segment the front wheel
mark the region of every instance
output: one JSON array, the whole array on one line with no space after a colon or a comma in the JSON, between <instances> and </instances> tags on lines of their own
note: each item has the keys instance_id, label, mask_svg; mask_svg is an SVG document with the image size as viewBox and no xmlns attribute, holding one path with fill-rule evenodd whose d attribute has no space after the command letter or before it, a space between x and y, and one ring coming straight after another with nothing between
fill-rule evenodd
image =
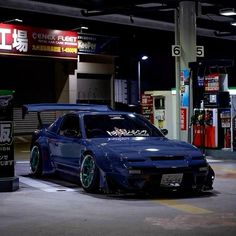
<instances>
[{"instance_id":1,"label":"front wheel","mask_svg":"<svg viewBox=\"0 0 236 236\"><path fill-rule=\"evenodd\" d=\"M99 188L99 171L96 165L94 158L91 154L87 154L84 158L81 165L80 172L80 181L83 188L86 192L95 193L93 192L98 192Z\"/></svg>"},{"instance_id":2,"label":"front wheel","mask_svg":"<svg viewBox=\"0 0 236 236\"><path fill-rule=\"evenodd\" d=\"M31 150L30 155L30 165L31 171L34 176L41 176L42 174L42 158L40 148L36 145L34 145Z\"/></svg>"}]
</instances>

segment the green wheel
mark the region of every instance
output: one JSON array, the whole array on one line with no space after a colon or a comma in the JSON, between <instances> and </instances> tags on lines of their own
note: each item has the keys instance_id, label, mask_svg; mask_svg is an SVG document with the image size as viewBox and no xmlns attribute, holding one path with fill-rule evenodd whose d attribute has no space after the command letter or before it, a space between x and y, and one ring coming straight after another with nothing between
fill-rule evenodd
<instances>
[{"instance_id":1,"label":"green wheel","mask_svg":"<svg viewBox=\"0 0 236 236\"><path fill-rule=\"evenodd\" d=\"M41 176L42 174L42 159L40 150L38 146L36 145L35 144L31 150L30 155L30 166L32 174L36 176Z\"/></svg>"},{"instance_id":2,"label":"green wheel","mask_svg":"<svg viewBox=\"0 0 236 236\"><path fill-rule=\"evenodd\" d=\"M97 167L93 156L89 154L86 154L81 164L80 173L80 181L83 188L86 192L92 192L90 193L98 192L99 188L99 171Z\"/></svg>"}]
</instances>

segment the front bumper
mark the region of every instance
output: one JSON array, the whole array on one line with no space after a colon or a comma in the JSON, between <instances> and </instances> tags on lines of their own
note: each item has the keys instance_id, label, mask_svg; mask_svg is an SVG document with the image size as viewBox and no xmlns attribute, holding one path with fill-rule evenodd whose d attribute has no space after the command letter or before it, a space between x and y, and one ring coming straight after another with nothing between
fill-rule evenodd
<instances>
[{"instance_id":1,"label":"front bumper","mask_svg":"<svg viewBox=\"0 0 236 236\"><path fill-rule=\"evenodd\" d=\"M207 165L203 166L196 166L185 168L147 168L141 169L140 174L128 174L110 173L106 173L106 178L109 184L113 186L117 186L117 188L126 190L127 191L155 191L161 188L166 188L190 189L199 189L197 190L206 189L212 189L212 186L214 177L210 176L212 175L209 170L210 167ZM163 183L162 179L164 175L168 175L169 174L175 176L182 176L181 181L173 179L168 184L161 184Z\"/></svg>"}]
</instances>

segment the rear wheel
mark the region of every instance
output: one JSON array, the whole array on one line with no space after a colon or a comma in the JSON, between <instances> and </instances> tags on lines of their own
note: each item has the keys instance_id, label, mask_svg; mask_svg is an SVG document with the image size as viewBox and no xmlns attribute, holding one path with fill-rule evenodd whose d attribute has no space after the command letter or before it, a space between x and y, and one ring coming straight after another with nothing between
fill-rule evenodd
<instances>
[{"instance_id":1,"label":"rear wheel","mask_svg":"<svg viewBox=\"0 0 236 236\"><path fill-rule=\"evenodd\" d=\"M30 165L31 171L34 176L41 176L42 174L42 159L41 152L38 146L36 145L34 145L31 150L30 157Z\"/></svg>"},{"instance_id":2,"label":"rear wheel","mask_svg":"<svg viewBox=\"0 0 236 236\"><path fill-rule=\"evenodd\" d=\"M99 188L99 171L96 165L94 158L91 154L86 154L82 162L80 170L80 181L83 188L86 192L98 192Z\"/></svg>"}]
</instances>

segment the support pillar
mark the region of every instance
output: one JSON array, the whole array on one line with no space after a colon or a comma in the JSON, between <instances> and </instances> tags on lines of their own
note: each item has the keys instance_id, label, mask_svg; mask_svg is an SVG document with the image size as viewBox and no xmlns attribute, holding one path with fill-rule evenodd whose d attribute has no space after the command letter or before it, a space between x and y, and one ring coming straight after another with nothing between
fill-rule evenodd
<instances>
[{"instance_id":1,"label":"support pillar","mask_svg":"<svg viewBox=\"0 0 236 236\"><path fill-rule=\"evenodd\" d=\"M180 57L176 56L175 59L175 69L176 75L175 73L176 79L176 139L180 139L180 126L181 128L180 119L180 104L181 106L180 99ZM180 45L179 28L179 12L176 8L175 13L175 45Z\"/></svg>"},{"instance_id":2,"label":"support pillar","mask_svg":"<svg viewBox=\"0 0 236 236\"><path fill-rule=\"evenodd\" d=\"M15 168L14 170L15 165L14 158L14 137L13 126L14 128L13 119L13 95L14 91L6 90L0 90L0 97L1 101L0 108L0 192L10 192L15 191L19 189L19 178L14 176Z\"/></svg>"},{"instance_id":3,"label":"support pillar","mask_svg":"<svg viewBox=\"0 0 236 236\"><path fill-rule=\"evenodd\" d=\"M180 139L184 141L190 141L191 137L190 119L193 113L192 90L192 82L190 74L189 63L196 61L196 1L183 1L179 3L179 26L176 33L179 38L179 42L181 47L180 64L180 72L179 70L180 78L180 87L181 91L180 106L180 120L181 126Z\"/></svg>"}]
</instances>

